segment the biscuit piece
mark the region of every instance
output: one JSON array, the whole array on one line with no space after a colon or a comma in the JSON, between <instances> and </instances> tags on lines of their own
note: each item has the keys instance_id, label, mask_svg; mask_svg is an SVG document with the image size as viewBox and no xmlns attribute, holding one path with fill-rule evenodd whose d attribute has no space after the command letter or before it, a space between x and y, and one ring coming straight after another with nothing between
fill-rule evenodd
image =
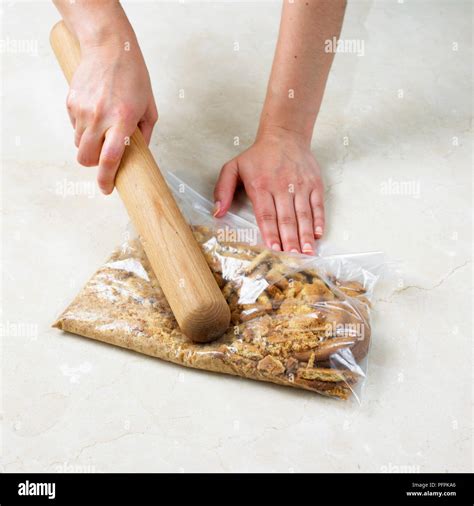
<instances>
[{"instance_id":1,"label":"biscuit piece","mask_svg":"<svg viewBox=\"0 0 474 506\"><path fill-rule=\"evenodd\" d=\"M342 399L349 398L356 383L362 379L357 363L367 355L370 339L369 305L365 298L365 288L356 281L332 278L314 269L300 270L302 260L255 246L218 242L209 228L195 226L194 233L202 247L209 265L231 309L232 325L221 338L211 343L201 344L192 343L181 332L138 240L130 241L113 253L107 263L97 271L66 310L59 317L54 326L63 330L122 347L189 367L242 376L247 378L300 388ZM241 287L246 279L260 280L252 303L239 304ZM340 353L344 360L333 361Z\"/></svg>"}]
</instances>

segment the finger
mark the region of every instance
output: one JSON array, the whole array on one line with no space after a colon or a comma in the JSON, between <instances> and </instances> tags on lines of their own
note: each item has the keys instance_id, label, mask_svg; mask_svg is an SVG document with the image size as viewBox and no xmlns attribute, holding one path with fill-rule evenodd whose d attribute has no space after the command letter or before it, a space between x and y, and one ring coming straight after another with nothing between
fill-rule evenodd
<instances>
[{"instance_id":1,"label":"finger","mask_svg":"<svg viewBox=\"0 0 474 506\"><path fill-rule=\"evenodd\" d=\"M73 128L74 130L76 126L76 119L74 113L68 108L67 110L70 121Z\"/></svg>"},{"instance_id":2,"label":"finger","mask_svg":"<svg viewBox=\"0 0 474 506\"><path fill-rule=\"evenodd\" d=\"M153 129L158 119L158 112L154 101L147 110L138 125L147 144L149 144L152 136Z\"/></svg>"},{"instance_id":3,"label":"finger","mask_svg":"<svg viewBox=\"0 0 474 506\"><path fill-rule=\"evenodd\" d=\"M129 130L126 130L122 127L115 127L115 126L106 131L104 143L101 150L99 162L99 170L97 178L98 184L102 192L107 195L113 191L115 178L121 159L125 149L127 139L130 134Z\"/></svg>"},{"instance_id":4,"label":"finger","mask_svg":"<svg viewBox=\"0 0 474 506\"><path fill-rule=\"evenodd\" d=\"M324 232L325 228L325 218L324 205L323 192L322 188L316 188L312 190L310 197L310 201L313 217L313 221L314 235L317 239L321 238Z\"/></svg>"},{"instance_id":5,"label":"finger","mask_svg":"<svg viewBox=\"0 0 474 506\"><path fill-rule=\"evenodd\" d=\"M295 195L294 203L296 216L298 224L299 241L302 253L313 254L314 252L313 245L314 247L314 234L312 210L310 205L309 194L305 192L300 192Z\"/></svg>"},{"instance_id":6,"label":"finger","mask_svg":"<svg viewBox=\"0 0 474 506\"><path fill-rule=\"evenodd\" d=\"M277 215L278 227L284 251L300 252L296 215L294 207L294 200L292 194L288 193L281 193L274 196Z\"/></svg>"},{"instance_id":7,"label":"finger","mask_svg":"<svg viewBox=\"0 0 474 506\"><path fill-rule=\"evenodd\" d=\"M248 194L252 202L257 223L262 233L264 241L267 246L275 251L281 251L281 242L278 229L277 220L277 215L273 198L271 194L263 191Z\"/></svg>"},{"instance_id":8,"label":"finger","mask_svg":"<svg viewBox=\"0 0 474 506\"><path fill-rule=\"evenodd\" d=\"M231 205L239 179L237 162L235 160L231 160L222 167L220 174L215 186L214 193L214 199L215 203L214 212L214 217L222 217L229 209Z\"/></svg>"},{"instance_id":9,"label":"finger","mask_svg":"<svg viewBox=\"0 0 474 506\"><path fill-rule=\"evenodd\" d=\"M74 142L76 147L79 148L81 140L83 134L86 129L86 123L75 120L75 125Z\"/></svg>"},{"instance_id":10,"label":"finger","mask_svg":"<svg viewBox=\"0 0 474 506\"><path fill-rule=\"evenodd\" d=\"M138 125L138 127L140 130L142 134L147 145L149 145L151 138L154 125L154 124L150 123L146 121L140 121Z\"/></svg>"},{"instance_id":11,"label":"finger","mask_svg":"<svg viewBox=\"0 0 474 506\"><path fill-rule=\"evenodd\" d=\"M77 158L78 162L82 165L87 167L96 166L98 165L102 146L104 141L104 134L98 130L91 127L88 127L81 136Z\"/></svg>"},{"instance_id":12,"label":"finger","mask_svg":"<svg viewBox=\"0 0 474 506\"><path fill-rule=\"evenodd\" d=\"M73 128L75 129L76 127L76 117L74 109L74 98L75 94L74 90L70 89L67 96L66 101L66 106L68 114L69 117Z\"/></svg>"}]
</instances>

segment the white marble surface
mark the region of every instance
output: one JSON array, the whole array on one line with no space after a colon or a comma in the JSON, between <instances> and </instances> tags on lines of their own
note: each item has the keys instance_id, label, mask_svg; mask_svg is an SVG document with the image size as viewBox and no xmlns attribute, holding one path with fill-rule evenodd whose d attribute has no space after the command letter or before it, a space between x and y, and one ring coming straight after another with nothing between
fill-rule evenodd
<instances>
[{"instance_id":1,"label":"white marble surface","mask_svg":"<svg viewBox=\"0 0 474 506\"><path fill-rule=\"evenodd\" d=\"M377 295L369 375L361 408L299 391L186 369L51 329L50 324L121 239L128 219L117 197L103 198L92 185L95 170L78 167L65 108L66 85L48 46L48 30L58 17L50 3L5 1L1 3L2 40L33 40L32 53L2 52L2 264L3 268L2 381L2 471L297 471L468 471L472 469L471 218L471 2L350 1L342 38L364 40L364 55L337 54L312 146L324 169L328 220L327 247L337 251L385 250L392 263L395 286ZM251 143L263 98L279 20L279 2L190 3L135 2L127 5L149 65L161 117L151 147L162 168L174 171L208 196L220 165L238 152L232 138L239 135L242 148ZM71 181L83 184L75 195L60 194ZM414 184L408 194L395 194L397 182Z\"/></svg>"}]
</instances>

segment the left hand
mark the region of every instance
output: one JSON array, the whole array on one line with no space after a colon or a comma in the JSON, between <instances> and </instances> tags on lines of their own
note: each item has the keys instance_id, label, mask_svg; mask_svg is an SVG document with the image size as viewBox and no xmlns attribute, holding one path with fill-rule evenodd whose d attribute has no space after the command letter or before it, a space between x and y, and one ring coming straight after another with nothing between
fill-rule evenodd
<instances>
[{"instance_id":1,"label":"left hand","mask_svg":"<svg viewBox=\"0 0 474 506\"><path fill-rule=\"evenodd\" d=\"M274 129L258 135L254 145L224 165L214 189L215 209L214 216L221 217L229 210L238 183L242 183L252 203L257 221L266 245L276 251L282 250L314 254L314 240L322 236L324 229L324 191L320 168L310 149L310 143L299 134L282 129Z\"/></svg>"}]
</instances>

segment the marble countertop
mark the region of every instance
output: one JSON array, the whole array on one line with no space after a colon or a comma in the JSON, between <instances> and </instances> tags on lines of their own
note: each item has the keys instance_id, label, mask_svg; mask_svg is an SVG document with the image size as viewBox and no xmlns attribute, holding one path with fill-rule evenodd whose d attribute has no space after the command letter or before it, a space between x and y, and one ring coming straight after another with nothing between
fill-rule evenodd
<instances>
[{"instance_id":1,"label":"marble countertop","mask_svg":"<svg viewBox=\"0 0 474 506\"><path fill-rule=\"evenodd\" d=\"M59 17L49 2L5 2L0 5L6 51L2 51L2 259L3 275L2 372L2 471L126 472L130 471L413 472L472 471L472 348L471 283L472 255L471 18L469 2L434 2L349 2L342 39L364 41L357 52L337 54L312 144L324 171L328 225L326 247L337 252L385 251L391 276L389 284L376 293L372 347L363 401L359 407L301 391L187 369L49 328L52 322L124 236L128 219L116 194L103 198L94 185L95 169L80 168L76 162L73 136L65 109L66 85L48 45L48 30ZM280 2L137 2L124 5L135 27L149 66L161 118L150 146L162 169L171 170L209 197L220 166L252 142L266 86L279 22Z\"/></svg>"}]
</instances>

